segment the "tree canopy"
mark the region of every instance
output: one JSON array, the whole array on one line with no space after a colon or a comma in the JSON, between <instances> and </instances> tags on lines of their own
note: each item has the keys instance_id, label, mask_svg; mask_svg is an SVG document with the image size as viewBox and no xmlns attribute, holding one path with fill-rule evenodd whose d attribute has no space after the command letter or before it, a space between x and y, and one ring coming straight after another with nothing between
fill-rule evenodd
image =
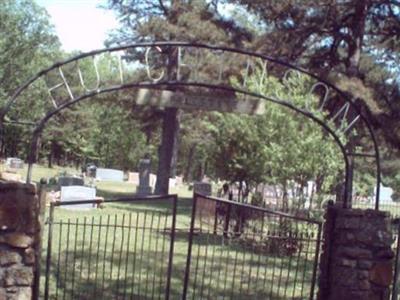
<instances>
[{"instance_id":1,"label":"tree canopy","mask_svg":"<svg viewBox=\"0 0 400 300\"><path fill-rule=\"evenodd\" d=\"M302 1L284 0L202 0L198 1L170 0L109 0L106 8L116 11L121 25L108 39L107 45L126 44L138 41L167 41L176 40L208 43L250 49L304 67L342 89L368 118L378 133L383 159L384 182L394 187L400 187L400 180L396 173L399 165L400 131L398 123L400 114L399 67L400 3L396 0ZM135 92L126 91L96 97L97 103L92 105L81 104L54 118L44 133L39 146L43 149L42 159L65 161L97 160L102 165L124 168L134 168L139 158L148 152L158 164L160 178L167 178L181 172L188 179L198 178L205 174L237 180L269 181L282 184L288 180L295 180L301 183L311 178L331 183L335 180L322 171L337 172L337 164L323 158L337 155L326 137L305 121L273 106L263 117L249 117L193 111L182 111L175 108L142 108L134 105ZM20 84L37 71L62 57L71 56L59 51L59 43L45 11L29 0L5 1L0 9L0 29L4 33L0 38L0 97L3 104ZM2 155L24 155L27 144L27 130L13 125L5 125L2 137ZM38 90L23 96L28 99L47 99L42 101L22 101L20 106L9 114L8 119L14 119L40 113L40 108L48 104L48 89L39 86ZM293 91L286 91L281 79L271 74L264 83L265 87L301 103L307 94L300 89ZM372 183L373 169L367 161L359 160L353 163L363 173L355 175L359 190L363 190ZM356 141L367 151L372 149L361 123L357 123L357 134L347 140L350 145ZM96 75L90 63L83 61L80 67L85 69L88 84L95 83ZM211 76L215 71L215 60L203 60L202 76ZM64 72L71 81L72 90L80 88L77 75L66 68ZM98 64L106 74L106 66L115 59L111 55ZM54 73L45 78L52 87L60 79ZM330 112L334 114L343 102L331 101ZM173 63L173 49L164 49L169 62ZM227 64L233 81L239 70ZM160 181L158 192L165 192L168 181ZM254 88L255 73L248 83L250 89ZM296 86L310 87L305 80ZM137 53L133 52L124 59L134 58Z\"/></svg>"}]
</instances>

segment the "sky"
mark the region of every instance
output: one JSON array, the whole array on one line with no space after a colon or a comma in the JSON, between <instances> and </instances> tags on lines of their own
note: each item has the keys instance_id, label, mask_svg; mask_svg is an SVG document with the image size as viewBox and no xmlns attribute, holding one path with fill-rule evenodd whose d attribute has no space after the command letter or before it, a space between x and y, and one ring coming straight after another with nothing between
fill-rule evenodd
<instances>
[{"instance_id":1,"label":"sky","mask_svg":"<svg viewBox=\"0 0 400 300\"><path fill-rule=\"evenodd\" d=\"M98 0L35 0L37 4L45 8L51 17L51 21L61 42L63 50L70 52L74 50L88 51L101 48L104 48L104 42L107 37L107 32L114 28L118 27L118 22L113 12L97 7L106 1Z\"/></svg>"}]
</instances>

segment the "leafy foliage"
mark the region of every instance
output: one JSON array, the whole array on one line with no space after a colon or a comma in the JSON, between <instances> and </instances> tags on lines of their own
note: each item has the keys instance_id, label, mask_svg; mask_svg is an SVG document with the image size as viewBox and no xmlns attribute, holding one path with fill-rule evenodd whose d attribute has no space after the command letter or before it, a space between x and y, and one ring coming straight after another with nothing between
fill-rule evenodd
<instances>
[{"instance_id":1,"label":"leafy foliage","mask_svg":"<svg viewBox=\"0 0 400 300\"><path fill-rule=\"evenodd\" d=\"M221 114L218 120L213 134L215 139L214 160L217 176L234 181L245 181L252 186L263 182L280 185L285 190L292 183L296 183L302 187L306 186L308 181L313 180L319 183L320 189L324 188L326 192L331 188L338 173L343 166L340 162L341 154L337 146L321 129L317 124L311 122L301 115L293 113L285 108L269 103L264 115L254 117L237 115ZM308 98L313 97L308 91L309 84L303 76L293 76L290 87L284 85L274 77L268 76L260 89L273 90L282 99L290 99L299 104L311 103ZM261 73L257 71L248 82L250 90L258 91ZM314 111L318 114L315 106Z\"/></svg>"}]
</instances>

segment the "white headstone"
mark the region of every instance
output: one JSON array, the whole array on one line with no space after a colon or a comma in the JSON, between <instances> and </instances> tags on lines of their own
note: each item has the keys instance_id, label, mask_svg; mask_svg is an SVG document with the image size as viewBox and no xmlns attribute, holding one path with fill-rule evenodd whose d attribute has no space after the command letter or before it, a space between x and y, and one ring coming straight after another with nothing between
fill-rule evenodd
<instances>
[{"instance_id":1,"label":"white headstone","mask_svg":"<svg viewBox=\"0 0 400 300\"><path fill-rule=\"evenodd\" d=\"M128 175L128 182L132 183L136 185L139 185L139 173L137 172L129 172Z\"/></svg>"},{"instance_id":2,"label":"white headstone","mask_svg":"<svg viewBox=\"0 0 400 300\"><path fill-rule=\"evenodd\" d=\"M176 186L179 186L183 184L183 177L181 176L176 176L175 178L176 182Z\"/></svg>"},{"instance_id":3,"label":"white headstone","mask_svg":"<svg viewBox=\"0 0 400 300\"><path fill-rule=\"evenodd\" d=\"M103 181L112 181L123 182L124 178L124 174L123 171L114 169L98 168L97 167L96 174L96 179Z\"/></svg>"},{"instance_id":4,"label":"white headstone","mask_svg":"<svg viewBox=\"0 0 400 300\"><path fill-rule=\"evenodd\" d=\"M150 173L149 178L149 182L150 180L149 184L153 189L155 188L157 177L155 174Z\"/></svg>"},{"instance_id":5,"label":"white headstone","mask_svg":"<svg viewBox=\"0 0 400 300\"><path fill-rule=\"evenodd\" d=\"M384 187L382 184L380 187L380 191L379 202L382 204L386 204L393 203L392 197L393 191L390 187ZM376 186L374 190L374 195L376 195Z\"/></svg>"},{"instance_id":6,"label":"white headstone","mask_svg":"<svg viewBox=\"0 0 400 300\"><path fill-rule=\"evenodd\" d=\"M176 187L176 179L174 178L169 178L169 188L173 188Z\"/></svg>"},{"instance_id":7,"label":"white headstone","mask_svg":"<svg viewBox=\"0 0 400 300\"><path fill-rule=\"evenodd\" d=\"M10 157L6 159L6 165L8 168L15 169L22 169L24 165L24 161L18 158L12 157Z\"/></svg>"},{"instance_id":8,"label":"white headstone","mask_svg":"<svg viewBox=\"0 0 400 300\"><path fill-rule=\"evenodd\" d=\"M82 186L62 186L61 189L61 194L60 198L61 202L64 202L80 200L94 200L96 196L96 189L94 188ZM60 206L67 209L89 209L94 207L94 205L92 204L78 204L76 205L70 205Z\"/></svg>"}]
</instances>

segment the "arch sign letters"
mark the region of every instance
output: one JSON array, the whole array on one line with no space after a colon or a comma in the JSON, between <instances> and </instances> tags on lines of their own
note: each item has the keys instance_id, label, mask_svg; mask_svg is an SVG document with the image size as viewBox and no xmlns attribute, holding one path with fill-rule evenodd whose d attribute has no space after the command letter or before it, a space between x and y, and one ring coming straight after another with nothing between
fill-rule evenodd
<instances>
[{"instance_id":1,"label":"arch sign letters","mask_svg":"<svg viewBox=\"0 0 400 300\"><path fill-rule=\"evenodd\" d=\"M133 97L138 105L148 105L160 107L176 107L186 109L207 110L251 114L263 114L269 105L280 105L304 116L320 125L335 141L343 153L345 185L344 198L344 206L349 206L351 199L351 159L361 156L371 158L376 166L376 185L379 190L380 177L379 151L372 127L365 116L354 105L354 99L331 84L306 71L274 58L259 54L231 48L180 42L157 42L153 43L142 43L93 51L79 55L43 70L19 88L1 111L2 122L16 122L33 125L32 137L29 161L30 165L35 161L37 140L46 124L54 115L79 102L100 94L119 91L125 96L124 91L129 89L129 97ZM284 99L272 88L266 86L267 76L274 76L288 89L306 88L310 96L305 103L299 104L292 99ZM356 128L364 129L363 135L370 137L371 145L367 151L359 150L357 146L350 149L343 140L355 134ZM252 83L250 88L249 80L251 76L257 78L256 84ZM33 111L41 112L34 115L25 112L34 107ZM27 180L30 181L30 167ZM380 199L378 189L376 199Z\"/></svg>"}]
</instances>

